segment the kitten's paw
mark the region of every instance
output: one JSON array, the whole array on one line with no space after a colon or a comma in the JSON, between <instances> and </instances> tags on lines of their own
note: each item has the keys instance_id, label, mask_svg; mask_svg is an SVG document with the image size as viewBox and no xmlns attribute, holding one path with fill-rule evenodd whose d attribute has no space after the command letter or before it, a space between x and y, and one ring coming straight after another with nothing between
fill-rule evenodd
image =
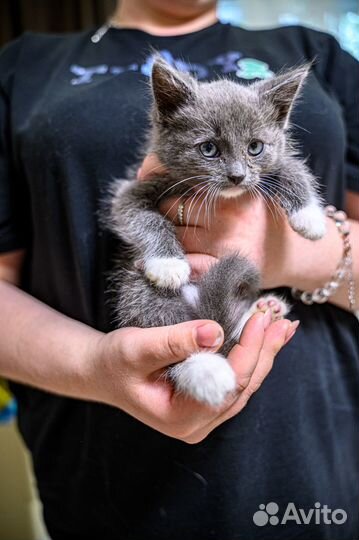
<instances>
[{"instance_id":1,"label":"kitten's paw","mask_svg":"<svg viewBox=\"0 0 359 540\"><path fill-rule=\"evenodd\" d=\"M310 204L293 213L289 217L289 221L293 229L305 238L312 240L317 240L323 237L326 231L326 224L324 211L317 203L311 203Z\"/></svg>"},{"instance_id":2,"label":"kitten's paw","mask_svg":"<svg viewBox=\"0 0 359 540\"><path fill-rule=\"evenodd\" d=\"M187 360L172 367L169 374L179 392L187 395L198 401L214 407L218 407L222 404L229 393L233 392L236 388L236 379L235 374L228 362L224 357L218 354L206 352L192 354Z\"/></svg>"},{"instance_id":3,"label":"kitten's paw","mask_svg":"<svg viewBox=\"0 0 359 540\"><path fill-rule=\"evenodd\" d=\"M259 298L252 306L251 310L253 314L259 311L265 312L270 308L272 315L272 322L283 318L289 313L290 309L289 304L282 299L273 295L267 295Z\"/></svg>"},{"instance_id":4,"label":"kitten's paw","mask_svg":"<svg viewBox=\"0 0 359 540\"><path fill-rule=\"evenodd\" d=\"M190 274L190 267L186 260L173 257L170 258L154 257L146 261L144 265L145 274L148 279L158 287L176 290L188 282Z\"/></svg>"},{"instance_id":5,"label":"kitten's paw","mask_svg":"<svg viewBox=\"0 0 359 540\"><path fill-rule=\"evenodd\" d=\"M271 312L271 318L272 322L283 318L290 312L290 305L284 300L274 295L267 295L261 297L253 303L249 309L244 314L238 322L231 334L230 339L238 342L239 341L244 328L251 316L260 311L265 312L269 309Z\"/></svg>"}]
</instances>

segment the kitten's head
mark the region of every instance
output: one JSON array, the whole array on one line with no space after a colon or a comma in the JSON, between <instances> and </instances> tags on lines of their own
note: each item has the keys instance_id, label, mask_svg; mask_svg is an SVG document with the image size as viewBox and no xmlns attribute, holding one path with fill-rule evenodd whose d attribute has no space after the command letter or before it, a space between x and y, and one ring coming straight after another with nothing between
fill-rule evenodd
<instances>
[{"instance_id":1,"label":"kitten's head","mask_svg":"<svg viewBox=\"0 0 359 540\"><path fill-rule=\"evenodd\" d=\"M227 80L220 80L208 83L200 83L190 75L177 71L158 56L154 62L151 80L154 99L153 115L152 150L156 152L169 171L171 178L179 181L189 178L184 182L184 186L195 186L216 185L221 195L228 197L235 196L258 185L263 176L279 172L286 153L290 151L286 134L291 110L311 66L307 65L284 72L273 78L248 85L243 85Z\"/></svg>"}]
</instances>

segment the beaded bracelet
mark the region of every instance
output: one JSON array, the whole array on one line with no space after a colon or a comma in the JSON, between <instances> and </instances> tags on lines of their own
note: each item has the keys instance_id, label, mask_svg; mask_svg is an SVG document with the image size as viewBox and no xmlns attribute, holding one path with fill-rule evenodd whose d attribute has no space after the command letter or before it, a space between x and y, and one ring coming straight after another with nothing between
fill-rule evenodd
<instances>
[{"instance_id":1,"label":"beaded bracelet","mask_svg":"<svg viewBox=\"0 0 359 540\"><path fill-rule=\"evenodd\" d=\"M343 241L343 254L334 274L329 281L325 283L323 287L317 288L312 292L303 291L292 287L291 292L294 299L301 300L304 304L311 305L315 303L321 304L327 302L329 298L335 293L346 279L348 282L348 300L350 309L354 312L356 296L354 276L353 275L353 269L352 250L350 240L350 225L347 219L347 214L343 211L338 211L334 206L330 205L325 208L326 216L334 220Z\"/></svg>"}]
</instances>

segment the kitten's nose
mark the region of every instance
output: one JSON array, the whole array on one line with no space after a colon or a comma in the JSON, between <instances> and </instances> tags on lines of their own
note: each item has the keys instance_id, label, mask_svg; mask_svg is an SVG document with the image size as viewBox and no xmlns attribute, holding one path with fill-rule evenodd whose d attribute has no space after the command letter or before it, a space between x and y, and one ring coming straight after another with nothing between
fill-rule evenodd
<instances>
[{"instance_id":1,"label":"kitten's nose","mask_svg":"<svg viewBox=\"0 0 359 540\"><path fill-rule=\"evenodd\" d=\"M238 186L239 185L241 184L245 177L244 173L239 175L232 175L228 176L228 180L233 183L233 184Z\"/></svg>"}]
</instances>

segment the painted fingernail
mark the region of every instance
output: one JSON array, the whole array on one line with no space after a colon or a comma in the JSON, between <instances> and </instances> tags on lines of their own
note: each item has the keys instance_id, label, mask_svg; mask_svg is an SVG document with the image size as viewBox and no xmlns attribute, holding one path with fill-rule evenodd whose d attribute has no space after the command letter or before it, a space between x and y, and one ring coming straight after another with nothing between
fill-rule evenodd
<instances>
[{"instance_id":1,"label":"painted fingernail","mask_svg":"<svg viewBox=\"0 0 359 540\"><path fill-rule=\"evenodd\" d=\"M272 321L272 313L271 309L267 309L264 313L264 328L267 329Z\"/></svg>"},{"instance_id":2,"label":"painted fingernail","mask_svg":"<svg viewBox=\"0 0 359 540\"><path fill-rule=\"evenodd\" d=\"M223 332L221 328L217 325L209 323L204 325L197 328L196 331L196 342L198 346L203 348L207 347L212 348L219 346L223 340Z\"/></svg>"}]
</instances>

